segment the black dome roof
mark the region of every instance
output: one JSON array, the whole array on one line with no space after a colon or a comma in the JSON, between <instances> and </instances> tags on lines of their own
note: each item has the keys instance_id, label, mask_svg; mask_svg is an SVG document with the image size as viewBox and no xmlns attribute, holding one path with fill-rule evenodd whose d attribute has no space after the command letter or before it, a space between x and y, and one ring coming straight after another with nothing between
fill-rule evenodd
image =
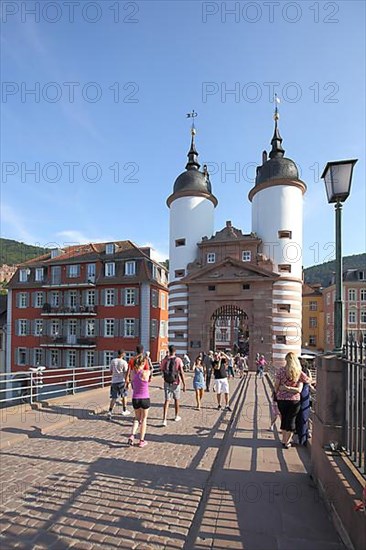
<instances>
[{"instance_id":1,"label":"black dome roof","mask_svg":"<svg viewBox=\"0 0 366 550\"><path fill-rule=\"evenodd\" d=\"M299 179L299 173L296 165L294 161L284 156L285 151L282 146L282 139L279 132L277 124L278 116L277 110L276 109L275 118L275 126L273 138L271 139L272 148L269 154L269 160L265 158L263 164L257 168L256 185L260 184L268 180L283 179Z\"/></svg>"},{"instance_id":2,"label":"black dome roof","mask_svg":"<svg viewBox=\"0 0 366 550\"><path fill-rule=\"evenodd\" d=\"M272 179L299 179L299 175L297 167L295 162L290 159L283 157L276 157L270 159L261 166L259 167L257 176L256 177L256 184L259 184L267 180Z\"/></svg>"},{"instance_id":3,"label":"black dome roof","mask_svg":"<svg viewBox=\"0 0 366 550\"><path fill-rule=\"evenodd\" d=\"M188 190L193 191L199 191L207 193L211 193L211 184L207 175L207 174L195 169L191 169L184 172L179 175L175 181L173 191L175 193Z\"/></svg>"}]
</instances>

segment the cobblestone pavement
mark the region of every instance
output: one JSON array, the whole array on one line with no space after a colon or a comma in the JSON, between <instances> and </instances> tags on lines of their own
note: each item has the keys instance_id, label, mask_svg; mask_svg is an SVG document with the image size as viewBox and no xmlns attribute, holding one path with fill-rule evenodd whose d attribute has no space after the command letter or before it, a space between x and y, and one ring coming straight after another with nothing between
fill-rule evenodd
<instances>
[{"instance_id":1,"label":"cobblestone pavement","mask_svg":"<svg viewBox=\"0 0 366 550\"><path fill-rule=\"evenodd\" d=\"M98 548L182 548L232 414L216 411L215 393L206 393L202 411L194 411L194 396L189 379L187 393L182 393L181 406L182 422L174 422L173 405L169 411L170 419L166 428L161 427L163 391L159 388L160 380L155 380L151 394L153 405L150 410L147 436L148 446L142 449L127 447L127 440L132 424L132 416L123 418L117 411L113 421L107 423L105 414L84 419L51 432L14 445L2 452L1 467L2 482L1 493L3 509L1 547L29 549ZM233 403L240 389L238 379L232 382Z\"/></svg>"},{"instance_id":2,"label":"cobblestone pavement","mask_svg":"<svg viewBox=\"0 0 366 550\"><path fill-rule=\"evenodd\" d=\"M298 505L299 514L311 514L315 499L302 499L302 503L285 502L287 516L282 511L276 537L269 535L273 526L270 518L260 525L261 505L254 507L250 498L234 499L233 494L250 481L264 482L257 477L268 471L268 482L279 468L279 483L283 483L285 475L301 476L301 482L309 486L304 465L295 449L289 449L287 457L279 456L277 434L261 431L268 422L268 393L265 381L260 383L260 393L254 375L244 379L231 381L233 413L216 411L215 393L205 394L203 411L195 411L193 390L182 393L181 408L182 422L174 422L172 405L167 428L161 426L163 391L159 388L160 380L154 380L147 436L148 446L142 449L126 446L133 418L117 415L108 423L105 414L91 416L46 433L34 431L31 438L3 450L1 459L2 549L14 548L38 550L75 548L80 549L118 548L148 550L152 549L237 548L264 550L292 548L280 535L286 528L286 516L294 530L293 515L298 512L287 509ZM341 546L321 502L317 500L314 520L308 546L298 544L298 548L339 550ZM270 507L264 506L264 514L271 514ZM241 517L245 512L247 519L243 524Z\"/></svg>"}]
</instances>

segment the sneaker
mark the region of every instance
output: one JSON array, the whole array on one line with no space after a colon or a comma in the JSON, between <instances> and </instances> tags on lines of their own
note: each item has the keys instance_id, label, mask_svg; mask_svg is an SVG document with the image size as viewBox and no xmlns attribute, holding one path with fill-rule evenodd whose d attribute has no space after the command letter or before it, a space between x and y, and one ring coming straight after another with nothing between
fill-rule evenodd
<instances>
[{"instance_id":1,"label":"sneaker","mask_svg":"<svg viewBox=\"0 0 366 550\"><path fill-rule=\"evenodd\" d=\"M140 440L138 444L138 447L141 448L145 447L148 443L144 440Z\"/></svg>"},{"instance_id":2,"label":"sneaker","mask_svg":"<svg viewBox=\"0 0 366 550\"><path fill-rule=\"evenodd\" d=\"M221 410L221 405L218 405L217 408L217 410Z\"/></svg>"},{"instance_id":3,"label":"sneaker","mask_svg":"<svg viewBox=\"0 0 366 550\"><path fill-rule=\"evenodd\" d=\"M110 410L107 414L107 420L111 420L112 418L112 413Z\"/></svg>"},{"instance_id":4,"label":"sneaker","mask_svg":"<svg viewBox=\"0 0 366 550\"><path fill-rule=\"evenodd\" d=\"M180 416L176 416L174 420L176 421L174 422L178 422L181 421L181 417Z\"/></svg>"},{"instance_id":5,"label":"sneaker","mask_svg":"<svg viewBox=\"0 0 366 550\"><path fill-rule=\"evenodd\" d=\"M226 406L225 409L225 411L230 411L231 413L232 410L230 406Z\"/></svg>"},{"instance_id":6,"label":"sneaker","mask_svg":"<svg viewBox=\"0 0 366 550\"><path fill-rule=\"evenodd\" d=\"M134 435L130 435L128 439L128 444L129 446L133 446L134 442Z\"/></svg>"},{"instance_id":7,"label":"sneaker","mask_svg":"<svg viewBox=\"0 0 366 550\"><path fill-rule=\"evenodd\" d=\"M269 430L270 431L274 431L274 429L273 425L270 425Z\"/></svg>"},{"instance_id":8,"label":"sneaker","mask_svg":"<svg viewBox=\"0 0 366 550\"><path fill-rule=\"evenodd\" d=\"M128 410L125 410L122 412L122 416L128 416L132 413Z\"/></svg>"},{"instance_id":9,"label":"sneaker","mask_svg":"<svg viewBox=\"0 0 366 550\"><path fill-rule=\"evenodd\" d=\"M162 426L165 427L167 426L167 421L165 418L162 423Z\"/></svg>"}]
</instances>

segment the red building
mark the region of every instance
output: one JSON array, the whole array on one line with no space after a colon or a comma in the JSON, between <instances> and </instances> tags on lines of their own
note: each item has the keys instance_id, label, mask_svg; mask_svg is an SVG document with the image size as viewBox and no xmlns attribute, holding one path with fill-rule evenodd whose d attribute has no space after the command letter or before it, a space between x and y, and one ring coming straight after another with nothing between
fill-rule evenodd
<instances>
[{"instance_id":1,"label":"red building","mask_svg":"<svg viewBox=\"0 0 366 550\"><path fill-rule=\"evenodd\" d=\"M146 351L150 351L152 360L157 361L165 354L168 344L168 312L167 271L162 265L152 259L150 249L138 247L130 241L70 246L64 249L54 249L49 253L20 265L9 283L8 308L8 325L10 329L8 344L9 356L7 370L18 370L33 366L41 365L51 368L89 367L108 364L118 349L124 349L128 357L134 353L137 344L142 343Z\"/></svg>"},{"instance_id":2,"label":"red building","mask_svg":"<svg viewBox=\"0 0 366 550\"><path fill-rule=\"evenodd\" d=\"M352 335L355 340L366 342L366 269L349 269L343 273L343 327L344 337ZM334 313L335 285L333 281L329 287L323 289L325 322L325 350L332 350L334 347Z\"/></svg>"}]
</instances>

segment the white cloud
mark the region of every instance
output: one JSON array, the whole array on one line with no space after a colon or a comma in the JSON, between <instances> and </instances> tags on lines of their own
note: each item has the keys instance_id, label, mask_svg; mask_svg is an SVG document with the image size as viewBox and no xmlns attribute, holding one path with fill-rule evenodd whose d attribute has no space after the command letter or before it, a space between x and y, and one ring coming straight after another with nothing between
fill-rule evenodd
<instances>
[{"instance_id":1,"label":"white cloud","mask_svg":"<svg viewBox=\"0 0 366 550\"><path fill-rule=\"evenodd\" d=\"M7 235L9 239L19 240L28 244L37 244L37 239L28 230L26 220L18 213L20 212L15 210L8 204L2 203L1 210L1 233L3 236Z\"/></svg>"},{"instance_id":2,"label":"white cloud","mask_svg":"<svg viewBox=\"0 0 366 550\"><path fill-rule=\"evenodd\" d=\"M152 259L158 262L161 262L166 260L169 256L169 254L163 250L159 250L155 248L153 244L149 242L146 243L141 245L141 247L147 247L151 248L151 255Z\"/></svg>"},{"instance_id":3,"label":"white cloud","mask_svg":"<svg viewBox=\"0 0 366 550\"><path fill-rule=\"evenodd\" d=\"M55 235L63 241L60 245L60 247L64 247L73 245L78 244L84 244L101 242L105 242L114 241L108 237L104 238L100 236L97 237L87 236L80 231L76 230L68 229L70 230L62 230Z\"/></svg>"}]
</instances>

